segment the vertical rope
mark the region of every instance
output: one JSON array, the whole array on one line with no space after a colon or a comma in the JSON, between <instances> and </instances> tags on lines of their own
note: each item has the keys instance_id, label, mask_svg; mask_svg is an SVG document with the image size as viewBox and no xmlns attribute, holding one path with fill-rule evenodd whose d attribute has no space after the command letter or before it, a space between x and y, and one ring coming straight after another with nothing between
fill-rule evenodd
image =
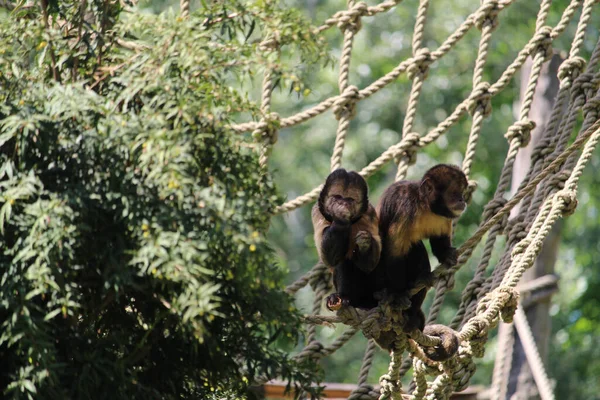
<instances>
[{"instance_id":1,"label":"vertical rope","mask_svg":"<svg viewBox=\"0 0 600 400\"><path fill-rule=\"evenodd\" d=\"M480 101L473 111L473 121L462 166L462 170L469 179L471 167L475 153L476 147L484 118L488 116L491 112L491 99L488 92L489 84L483 82L483 77L484 67L487 60L489 45L492 35L498 24L497 13L498 15L498 7L497 0L482 1L484 7L481 11L477 18L476 26L481 30L481 36L473 76L473 90L479 90Z\"/></svg>"},{"instance_id":2,"label":"vertical rope","mask_svg":"<svg viewBox=\"0 0 600 400\"><path fill-rule=\"evenodd\" d=\"M358 382L358 388L366 384L368 379L369 372L371 367L375 352L377 346L376 345L374 339L370 339L367 346L359 375Z\"/></svg>"},{"instance_id":3,"label":"vertical rope","mask_svg":"<svg viewBox=\"0 0 600 400\"><path fill-rule=\"evenodd\" d=\"M340 65L338 84L341 97L340 101L334 104L334 113L339 122L336 134L336 139L331 160L331 172L341 166L341 161L347 135L351 120L355 114L355 103L358 96L358 88L349 86L349 73L353 44L354 35L360 30L361 25L360 18L360 14L355 14L354 19L350 19L339 24L340 29L342 29L344 36ZM350 11L355 5L355 0L347 0L347 6Z\"/></svg>"},{"instance_id":4,"label":"vertical rope","mask_svg":"<svg viewBox=\"0 0 600 400\"><path fill-rule=\"evenodd\" d=\"M379 400L385 400L389 399L396 400L402 400L401 391L401 385L399 372L402 360L402 356L406 345L406 337L400 337L395 343L392 351L390 365L389 363L388 373L381 376L379 381L381 386Z\"/></svg>"},{"instance_id":5,"label":"vertical rope","mask_svg":"<svg viewBox=\"0 0 600 400\"><path fill-rule=\"evenodd\" d=\"M429 65L431 58L429 50L425 48L421 48L422 44L427 12L429 5L429 0L421 0L419 4L412 42L412 48L413 56L418 62L414 64L408 69L409 77L413 80L405 117L403 124L402 136L405 137L412 131L416 115L418 100L420 96L423 84L428 72ZM416 160L414 150L406 151L399 159L396 177L396 181L403 179L406 175L409 165L413 165Z\"/></svg>"},{"instance_id":6,"label":"vertical rope","mask_svg":"<svg viewBox=\"0 0 600 400\"><path fill-rule=\"evenodd\" d=\"M180 0L180 14L182 18L186 18L189 17L190 11L190 0Z\"/></svg>"}]
</instances>

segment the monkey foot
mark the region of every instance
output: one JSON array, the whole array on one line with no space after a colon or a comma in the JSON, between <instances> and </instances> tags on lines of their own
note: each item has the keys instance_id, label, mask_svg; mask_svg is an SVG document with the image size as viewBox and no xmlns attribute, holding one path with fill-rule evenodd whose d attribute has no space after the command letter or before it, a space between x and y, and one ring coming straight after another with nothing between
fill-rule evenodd
<instances>
[{"instance_id":1,"label":"monkey foot","mask_svg":"<svg viewBox=\"0 0 600 400\"><path fill-rule=\"evenodd\" d=\"M344 306L348 306L349 304L349 300L345 298L343 298L337 293L333 293L335 294L332 294L326 298L326 304L327 308L331 311L336 311L343 307Z\"/></svg>"}]
</instances>

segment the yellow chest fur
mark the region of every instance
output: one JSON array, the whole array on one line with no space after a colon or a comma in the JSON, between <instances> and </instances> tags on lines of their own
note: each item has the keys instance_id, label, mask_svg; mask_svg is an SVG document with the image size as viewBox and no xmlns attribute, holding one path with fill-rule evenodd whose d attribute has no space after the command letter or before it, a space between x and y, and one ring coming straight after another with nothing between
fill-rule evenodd
<instances>
[{"instance_id":1,"label":"yellow chest fur","mask_svg":"<svg viewBox=\"0 0 600 400\"><path fill-rule=\"evenodd\" d=\"M412 224L407 224L404 220L390 226L390 234L388 238L392 256L401 256L407 253L411 246L417 242L432 237L446 235L451 236L452 226L452 220L429 212L421 215L417 215Z\"/></svg>"}]
</instances>

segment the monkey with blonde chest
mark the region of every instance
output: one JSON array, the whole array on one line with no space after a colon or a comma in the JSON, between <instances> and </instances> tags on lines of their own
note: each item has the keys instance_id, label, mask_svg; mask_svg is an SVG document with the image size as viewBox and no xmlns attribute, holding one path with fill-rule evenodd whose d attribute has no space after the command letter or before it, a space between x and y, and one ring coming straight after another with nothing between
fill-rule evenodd
<instances>
[{"instance_id":1,"label":"monkey with blonde chest","mask_svg":"<svg viewBox=\"0 0 600 400\"><path fill-rule=\"evenodd\" d=\"M457 252L451 242L453 220L457 219L466 209L464 194L468 184L465 174L456 166L445 164L438 164L427 171L420 181L403 180L390 185L383 194L377 208L379 219L379 230L382 243L380 262L376 272L376 290L386 289L390 293L405 295L415 288L424 287L410 298L411 306L407 312L408 320L405 327L407 331L414 329L424 330L425 317L421 309L427 290L432 285L431 268L427 251L422 241L428 238L433 255L442 263L450 266L457 264Z\"/></svg>"}]
</instances>

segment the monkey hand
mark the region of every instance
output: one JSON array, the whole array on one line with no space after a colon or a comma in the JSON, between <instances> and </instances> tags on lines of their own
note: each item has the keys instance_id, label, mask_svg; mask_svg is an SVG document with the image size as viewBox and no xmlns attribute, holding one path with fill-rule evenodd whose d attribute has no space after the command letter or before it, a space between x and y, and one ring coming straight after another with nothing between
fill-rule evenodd
<instances>
[{"instance_id":1,"label":"monkey hand","mask_svg":"<svg viewBox=\"0 0 600 400\"><path fill-rule=\"evenodd\" d=\"M345 298L344 298L337 293L332 294L326 298L326 304L327 308L331 311L335 311L339 310L343 306L348 306L349 304L349 299Z\"/></svg>"},{"instance_id":2,"label":"monkey hand","mask_svg":"<svg viewBox=\"0 0 600 400\"><path fill-rule=\"evenodd\" d=\"M329 210L331 217L336 224L345 225L349 225L354 217L353 213L348 208L342 207L336 207Z\"/></svg>"},{"instance_id":3,"label":"monkey hand","mask_svg":"<svg viewBox=\"0 0 600 400\"><path fill-rule=\"evenodd\" d=\"M458 254L457 249L453 247L449 247L441 256L439 259L440 262L449 266L453 266L457 264L458 262Z\"/></svg>"},{"instance_id":4,"label":"monkey hand","mask_svg":"<svg viewBox=\"0 0 600 400\"><path fill-rule=\"evenodd\" d=\"M370 233L366 231L360 231L356 234L355 238L355 242L357 247L357 250L361 253L365 253L370 249L371 245L372 237Z\"/></svg>"}]
</instances>

